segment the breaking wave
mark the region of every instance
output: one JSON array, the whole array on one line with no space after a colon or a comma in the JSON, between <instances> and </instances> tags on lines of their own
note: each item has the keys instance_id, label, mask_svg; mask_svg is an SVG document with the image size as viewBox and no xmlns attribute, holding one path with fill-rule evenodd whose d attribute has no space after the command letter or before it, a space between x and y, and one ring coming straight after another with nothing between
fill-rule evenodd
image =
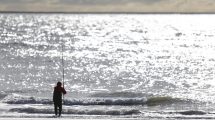
<instances>
[{"instance_id":1,"label":"breaking wave","mask_svg":"<svg viewBox=\"0 0 215 120\"><path fill-rule=\"evenodd\" d=\"M119 97L117 98L94 98L76 99L65 99L64 101L64 105L70 106L75 105L122 105L126 106L137 105L146 105L150 106L159 105L173 104L175 103L190 102L192 101L179 99L178 98L166 97L157 97L143 98L145 97L137 98L125 98ZM16 94L11 94L2 99L1 102L9 104L53 104L52 99L44 98L37 98L29 96L23 96Z\"/></svg>"},{"instance_id":2,"label":"breaking wave","mask_svg":"<svg viewBox=\"0 0 215 120\"><path fill-rule=\"evenodd\" d=\"M64 105L69 105L67 106L74 105L141 105L145 103L146 99L142 98L87 98L85 99L65 99L64 101ZM37 98L29 96L22 96L17 94L13 94L5 97L5 98L1 100L3 103L12 104L53 104L52 99L42 98Z\"/></svg>"},{"instance_id":3,"label":"breaking wave","mask_svg":"<svg viewBox=\"0 0 215 120\"><path fill-rule=\"evenodd\" d=\"M149 106L164 105L178 103L185 103L194 102L190 100L185 100L177 98L167 97L163 96L159 97L161 96L157 97L149 97L151 98L147 99L146 104Z\"/></svg>"}]
</instances>

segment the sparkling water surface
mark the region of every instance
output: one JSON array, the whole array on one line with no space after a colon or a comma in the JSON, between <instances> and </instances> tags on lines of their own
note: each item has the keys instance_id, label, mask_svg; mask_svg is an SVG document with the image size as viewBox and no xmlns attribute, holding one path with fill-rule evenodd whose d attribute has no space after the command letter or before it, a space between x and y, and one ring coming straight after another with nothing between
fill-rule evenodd
<instances>
[{"instance_id":1,"label":"sparkling water surface","mask_svg":"<svg viewBox=\"0 0 215 120\"><path fill-rule=\"evenodd\" d=\"M62 55L64 60L65 80L65 87L68 93L67 98L98 97L106 97L110 98L123 97L128 98L132 97L139 98L147 96L168 96L174 98L186 99L209 103L214 103L215 95L215 84L214 80L215 64L215 44L214 40L215 36L215 15L209 15L205 14L197 15L188 15L176 14L167 15L117 14L27 14L0 14L0 83L0 92L8 94L12 93L37 97L52 98L52 91L57 81L62 81ZM212 107L200 107L201 105L194 108L197 109L203 109L211 112ZM179 105L177 108L170 106L164 109L179 109ZM157 110L161 108L148 108Z\"/></svg>"}]
</instances>

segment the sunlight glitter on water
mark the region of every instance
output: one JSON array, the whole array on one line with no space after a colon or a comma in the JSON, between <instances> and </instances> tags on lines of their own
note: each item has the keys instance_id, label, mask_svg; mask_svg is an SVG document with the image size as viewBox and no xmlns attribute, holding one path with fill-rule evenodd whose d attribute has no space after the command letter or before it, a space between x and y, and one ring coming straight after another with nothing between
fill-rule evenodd
<instances>
[{"instance_id":1,"label":"sunlight glitter on water","mask_svg":"<svg viewBox=\"0 0 215 120\"><path fill-rule=\"evenodd\" d=\"M29 88L41 88L47 85L52 88L52 84L61 78L61 72L62 42L64 47L65 73L65 78L69 91L78 91L87 93L103 91L107 91L111 92L118 91L124 91L141 92L161 94L186 98L199 99L205 98L205 100L210 99L213 93L208 93L207 90L213 91L215 85L213 81L214 75L214 53L215 43L213 42L215 29L213 22L215 19L214 15L52 15L21 15L19 17L0 15L7 18L2 30L0 32L3 33L1 37L2 55L11 59L5 64L1 64L2 69L10 72L16 69L15 75L8 78L11 85L14 80L21 81L26 88L28 84L22 80L32 80L33 84ZM0 78L6 80L7 73L3 71L4 77ZM18 59L25 62L14 62L12 59ZM45 84L38 86L38 82ZM31 69L26 72L26 68ZM21 74L27 74L25 75L19 76Z\"/></svg>"}]
</instances>

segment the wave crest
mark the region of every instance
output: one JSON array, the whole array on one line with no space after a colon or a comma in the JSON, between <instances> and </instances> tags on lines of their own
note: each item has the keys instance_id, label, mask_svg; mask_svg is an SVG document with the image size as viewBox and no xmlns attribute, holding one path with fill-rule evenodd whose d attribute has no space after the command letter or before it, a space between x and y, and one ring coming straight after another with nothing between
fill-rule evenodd
<instances>
[{"instance_id":1,"label":"wave crest","mask_svg":"<svg viewBox=\"0 0 215 120\"><path fill-rule=\"evenodd\" d=\"M192 101L169 97L151 97L147 99L148 98L120 98L122 97L116 98L102 98L98 97L100 98L93 98L75 99L64 99L64 100L63 104L68 106L77 105L120 105L125 106L138 105L146 105L150 106L163 105L173 104L180 103L188 103L192 102ZM15 94L14 94L6 96L3 100L2 98L1 102L9 104L53 104L53 103L52 99L44 98L37 98L29 96L23 96Z\"/></svg>"},{"instance_id":2,"label":"wave crest","mask_svg":"<svg viewBox=\"0 0 215 120\"><path fill-rule=\"evenodd\" d=\"M186 103L191 101L187 100L183 100L178 98L166 97L160 96L162 97L152 97L148 99L147 100L145 104L149 106L164 105L168 104L181 103Z\"/></svg>"},{"instance_id":3,"label":"wave crest","mask_svg":"<svg viewBox=\"0 0 215 120\"><path fill-rule=\"evenodd\" d=\"M76 105L141 105L145 103L146 99L142 98L88 98L86 99L65 99L64 101L64 105L69 105L67 106ZM37 98L28 96L23 96L15 94L11 94L13 95L9 95L3 99L2 100L3 103L14 104L53 104L52 99L41 98Z\"/></svg>"}]
</instances>

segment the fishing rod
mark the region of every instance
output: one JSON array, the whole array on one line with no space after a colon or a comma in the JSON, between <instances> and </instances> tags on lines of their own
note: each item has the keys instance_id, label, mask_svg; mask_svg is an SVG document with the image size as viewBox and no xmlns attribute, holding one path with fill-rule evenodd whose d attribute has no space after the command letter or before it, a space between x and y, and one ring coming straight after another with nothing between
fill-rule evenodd
<instances>
[{"instance_id":1,"label":"fishing rod","mask_svg":"<svg viewBox=\"0 0 215 120\"><path fill-rule=\"evenodd\" d=\"M62 75L63 87L64 89L64 77L65 79L64 73L65 69L64 71L64 53L63 55L64 51L63 41L61 45L62 49L61 54L62 59L61 63L62 61Z\"/></svg>"},{"instance_id":2,"label":"fishing rod","mask_svg":"<svg viewBox=\"0 0 215 120\"><path fill-rule=\"evenodd\" d=\"M63 42L62 40L61 46L62 50L61 51L61 56L62 70L62 77L63 87L64 89L64 77L65 79L64 73L65 69L64 71L64 53L63 55L64 51L64 47ZM64 104L64 95L63 93L62 104Z\"/></svg>"}]
</instances>

